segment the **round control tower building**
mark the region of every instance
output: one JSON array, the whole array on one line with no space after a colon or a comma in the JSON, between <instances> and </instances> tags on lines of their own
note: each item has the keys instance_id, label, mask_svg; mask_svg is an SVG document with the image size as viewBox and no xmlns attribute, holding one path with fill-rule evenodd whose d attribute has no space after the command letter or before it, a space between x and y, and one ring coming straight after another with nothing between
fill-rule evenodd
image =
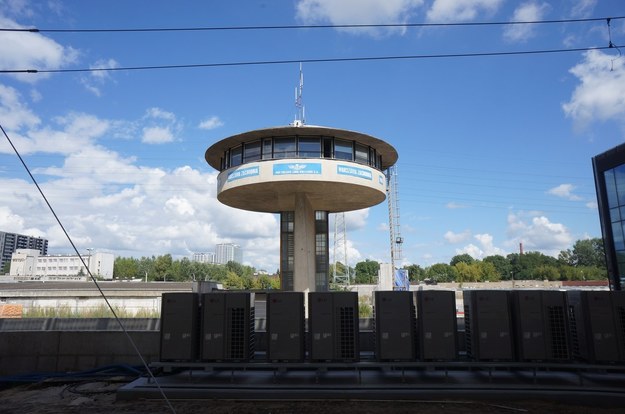
<instances>
[{"instance_id":1,"label":"round control tower building","mask_svg":"<svg viewBox=\"0 0 625 414\"><path fill-rule=\"evenodd\" d=\"M309 292L328 290L329 262L328 214L371 207L385 201L387 185L385 170L397 161L398 155L393 147L380 139L358 132L326 127L305 125L297 122L292 125L251 131L228 137L212 145L204 154L208 164L219 171L217 197L219 201L229 206L245 210L280 214L280 273L282 290Z\"/></svg>"}]
</instances>

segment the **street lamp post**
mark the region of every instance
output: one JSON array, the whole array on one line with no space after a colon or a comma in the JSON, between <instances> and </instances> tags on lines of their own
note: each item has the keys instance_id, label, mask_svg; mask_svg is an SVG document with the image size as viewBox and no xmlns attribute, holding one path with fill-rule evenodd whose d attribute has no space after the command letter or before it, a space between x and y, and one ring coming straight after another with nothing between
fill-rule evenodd
<instances>
[{"instance_id":1,"label":"street lamp post","mask_svg":"<svg viewBox=\"0 0 625 414\"><path fill-rule=\"evenodd\" d=\"M90 269L90 262L92 251L95 249L91 248L87 248L86 250L88 251L88 259L86 265L87 274L88 278L91 274Z\"/></svg>"}]
</instances>

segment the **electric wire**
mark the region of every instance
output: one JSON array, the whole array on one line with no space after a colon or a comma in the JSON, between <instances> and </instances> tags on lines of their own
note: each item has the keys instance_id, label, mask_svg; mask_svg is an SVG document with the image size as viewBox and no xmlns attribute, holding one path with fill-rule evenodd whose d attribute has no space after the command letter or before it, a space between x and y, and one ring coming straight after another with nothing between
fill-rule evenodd
<instances>
[{"instance_id":1,"label":"electric wire","mask_svg":"<svg viewBox=\"0 0 625 414\"><path fill-rule=\"evenodd\" d=\"M0 129L33 182L41 196L75 252L101 296L130 343L133 349L137 354L151 379L155 382L159 391L172 413L176 413L175 409L161 387L143 356L121 320L118 316L90 269L85 262L83 257L79 252L71 237L41 188L38 182L33 175L26 163L0 122Z\"/></svg>"},{"instance_id":2,"label":"electric wire","mask_svg":"<svg viewBox=\"0 0 625 414\"><path fill-rule=\"evenodd\" d=\"M258 30L290 30L313 29L348 29L371 28L399 28L442 27L460 27L522 25L539 24L557 24L582 23L625 19L625 16L617 16L613 17L602 17L590 18L550 20L506 21L485 22L409 23L352 24L319 24L297 25L270 25L226 26L190 27L168 28L98 28L76 29L30 28L0 28L0 31L11 32L52 33L133 33L156 32L186 32L209 31L235 31Z\"/></svg>"},{"instance_id":3,"label":"electric wire","mask_svg":"<svg viewBox=\"0 0 625 414\"><path fill-rule=\"evenodd\" d=\"M607 46L572 48L550 49L519 51L479 52L463 53L437 54L415 55L370 56L335 58L286 59L282 60L247 61L214 63L158 65L115 67L60 69L8 69L0 70L0 73L9 74L16 74L25 73L30 74L45 73L49 74L62 73L108 72L154 70L223 67L252 66L306 63L310 64L317 63L329 63L352 62L405 60L460 58L507 56L530 55L598 51L625 46Z\"/></svg>"}]
</instances>

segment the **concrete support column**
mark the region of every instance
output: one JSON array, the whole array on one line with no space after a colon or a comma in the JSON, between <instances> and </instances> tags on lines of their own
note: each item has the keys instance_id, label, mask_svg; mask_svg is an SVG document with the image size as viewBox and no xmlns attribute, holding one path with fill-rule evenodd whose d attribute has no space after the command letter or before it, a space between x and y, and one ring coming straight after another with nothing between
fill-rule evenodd
<instances>
[{"instance_id":1,"label":"concrete support column","mask_svg":"<svg viewBox=\"0 0 625 414\"><path fill-rule=\"evenodd\" d=\"M294 291L303 292L307 292L316 291L315 274L315 211L312 207L306 194L298 192L295 196L294 223L294 266L293 285Z\"/></svg>"}]
</instances>

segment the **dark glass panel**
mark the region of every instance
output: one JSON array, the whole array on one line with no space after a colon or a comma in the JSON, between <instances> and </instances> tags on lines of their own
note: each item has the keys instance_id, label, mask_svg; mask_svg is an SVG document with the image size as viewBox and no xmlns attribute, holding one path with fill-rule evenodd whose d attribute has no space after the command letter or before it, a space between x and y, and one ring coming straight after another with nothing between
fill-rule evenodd
<instances>
[{"instance_id":1,"label":"dark glass panel","mask_svg":"<svg viewBox=\"0 0 625 414\"><path fill-rule=\"evenodd\" d=\"M353 161L354 157L353 150L353 144L351 141L347 141L335 139L334 148L334 155L335 159L339 159Z\"/></svg>"},{"instance_id":2,"label":"dark glass panel","mask_svg":"<svg viewBox=\"0 0 625 414\"><path fill-rule=\"evenodd\" d=\"M615 175L614 174L615 181L618 197L618 205L625 205L625 165L621 165L614 169Z\"/></svg>"},{"instance_id":3,"label":"dark glass panel","mask_svg":"<svg viewBox=\"0 0 625 414\"><path fill-rule=\"evenodd\" d=\"M617 223L612 223L612 227L614 246L616 250L625 250L625 242L623 237L622 224L621 222L615 222Z\"/></svg>"},{"instance_id":4,"label":"dark glass panel","mask_svg":"<svg viewBox=\"0 0 625 414\"><path fill-rule=\"evenodd\" d=\"M274 158L296 158L296 142L294 137L289 137L285 138L274 138Z\"/></svg>"},{"instance_id":5,"label":"dark glass panel","mask_svg":"<svg viewBox=\"0 0 625 414\"><path fill-rule=\"evenodd\" d=\"M298 153L299 157L304 158L319 158L321 155L321 138L304 138L300 137L298 140Z\"/></svg>"},{"instance_id":6,"label":"dark glass panel","mask_svg":"<svg viewBox=\"0 0 625 414\"><path fill-rule=\"evenodd\" d=\"M261 141L253 141L255 142L246 143L244 147L243 162L246 163L256 161L261 159Z\"/></svg>"},{"instance_id":7,"label":"dark glass panel","mask_svg":"<svg viewBox=\"0 0 625 414\"><path fill-rule=\"evenodd\" d=\"M231 149L231 155L230 153L231 159L230 166L233 167L240 165L242 162L242 147L240 146L235 148Z\"/></svg>"},{"instance_id":8,"label":"dark glass panel","mask_svg":"<svg viewBox=\"0 0 625 414\"><path fill-rule=\"evenodd\" d=\"M262 157L263 161L264 160L272 159L273 156L272 151L272 138L268 138L263 140Z\"/></svg>"},{"instance_id":9,"label":"dark glass panel","mask_svg":"<svg viewBox=\"0 0 625 414\"><path fill-rule=\"evenodd\" d=\"M617 195L615 182L614 177L614 169L604 171L604 177L609 207L618 207L618 199Z\"/></svg>"},{"instance_id":10,"label":"dark glass panel","mask_svg":"<svg viewBox=\"0 0 625 414\"><path fill-rule=\"evenodd\" d=\"M368 164L369 160L368 156L369 154L368 147L360 144L355 144L355 161L362 164Z\"/></svg>"}]
</instances>

